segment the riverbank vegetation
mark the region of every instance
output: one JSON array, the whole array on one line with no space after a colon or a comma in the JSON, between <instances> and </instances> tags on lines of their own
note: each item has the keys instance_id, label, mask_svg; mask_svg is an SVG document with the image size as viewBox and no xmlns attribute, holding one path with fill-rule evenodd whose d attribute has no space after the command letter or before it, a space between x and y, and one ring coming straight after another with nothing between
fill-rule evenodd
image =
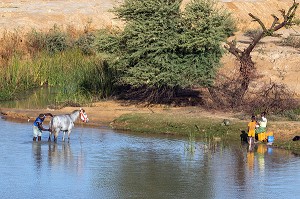
<instances>
[{"instance_id":1,"label":"riverbank vegetation","mask_svg":"<svg viewBox=\"0 0 300 199\"><path fill-rule=\"evenodd\" d=\"M111 124L111 126L116 129L142 133L161 134L179 135L180 136L188 137L192 134L195 138L202 139L207 139L226 140L237 141L242 140L240 136L247 126L246 121L236 119L233 121L226 119L214 119L210 117L199 116L192 114L186 114L148 113L139 113L135 114L125 114L115 120Z\"/></svg>"},{"instance_id":2,"label":"riverbank vegetation","mask_svg":"<svg viewBox=\"0 0 300 199\"><path fill-rule=\"evenodd\" d=\"M25 34L16 32L10 33L5 33L1 41L3 47L1 52L0 83L0 100L9 100L17 98L27 90L43 86L54 87L60 90L58 97L58 101L62 101L71 100L75 103L84 103L106 97L110 95L113 87L111 80L113 75L109 69L105 60L100 56L92 55L89 46L93 37L88 31L80 33L80 35L72 35L70 32L64 31L55 26L47 32L38 32L34 30Z\"/></svg>"},{"instance_id":3,"label":"riverbank vegetation","mask_svg":"<svg viewBox=\"0 0 300 199\"><path fill-rule=\"evenodd\" d=\"M171 1L149 0L139 3L129 0L114 11L118 17L127 23L123 31L90 31L88 26L82 33L70 30L63 31L57 25L47 32L39 32L34 30L26 34L17 32L4 34L2 39L1 62L1 86L0 100L12 99L24 90L44 85L62 88L67 99L77 99L70 95L86 93L92 97L101 98L108 97L113 95L125 99L149 103L172 103L176 97L180 96L184 93L188 93L201 101L197 91L191 91L196 87L205 87L212 84L223 52L221 45L229 35L233 34L235 29L233 21L229 13L222 9L217 8L216 4L205 1L194 1L187 5L184 11L180 10L181 0L175 0ZM191 96L184 96L182 102Z\"/></svg>"}]
</instances>

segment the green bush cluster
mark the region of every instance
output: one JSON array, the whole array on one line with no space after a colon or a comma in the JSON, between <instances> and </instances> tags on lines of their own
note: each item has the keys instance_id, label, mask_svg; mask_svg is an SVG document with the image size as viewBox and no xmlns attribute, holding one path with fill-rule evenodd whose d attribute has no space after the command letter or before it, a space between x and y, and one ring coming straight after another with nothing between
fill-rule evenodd
<instances>
[{"instance_id":1,"label":"green bush cluster","mask_svg":"<svg viewBox=\"0 0 300 199\"><path fill-rule=\"evenodd\" d=\"M64 51L70 49L76 48L80 49L83 54L88 55L93 54L94 50L94 45L95 37L94 33L90 32L85 32L80 34L78 38L71 35L66 32L61 30L58 26L55 26L47 32L38 32L35 30L33 30L26 35L27 46L29 53L33 54L37 52L46 51L51 54Z\"/></svg>"},{"instance_id":2,"label":"green bush cluster","mask_svg":"<svg viewBox=\"0 0 300 199\"><path fill-rule=\"evenodd\" d=\"M80 36L79 38L75 43L80 50L81 50L83 54L88 55L90 55L94 54L95 50L94 51L95 35L92 33L88 32Z\"/></svg>"},{"instance_id":3,"label":"green bush cluster","mask_svg":"<svg viewBox=\"0 0 300 199\"><path fill-rule=\"evenodd\" d=\"M181 0L173 0L169 1L159 0L146 0L138 2L134 0L127 0L119 7L114 9L114 12L118 18L125 21L126 25L123 31L119 34L107 34L97 38L97 48L100 52L109 54L113 59L113 65L120 75L116 83L128 89L124 95L128 99L134 99L151 103L172 103L178 95L178 91L191 89L193 87L206 87L212 85L223 53L222 42L226 41L226 38L233 33L235 29L235 25L229 13L217 6L216 2L201 0L192 1L186 5L185 10L180 10Z\"/></svg>"}]
</instances>

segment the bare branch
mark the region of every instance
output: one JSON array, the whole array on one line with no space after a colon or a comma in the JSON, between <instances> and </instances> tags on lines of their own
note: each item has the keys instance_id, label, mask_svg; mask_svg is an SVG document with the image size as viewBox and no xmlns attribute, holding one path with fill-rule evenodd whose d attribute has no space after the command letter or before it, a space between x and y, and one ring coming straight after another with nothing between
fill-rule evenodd
<instances>
[{"instance_id":1,"label":"bare branch","mask_svg":"<svg viewBox=\"0 0 300 199\"><path fill-rule=\"evenodd\" d=\"M237 41L233 40L230 42L226 42L226 43L228 46L225 45L224 48L227 49L227 50L238 58L242 56L240 55L244 52L242 51L236 47L236 42Z\"/></svg>"},{"instance_id":2,"label":"bare branch","mask_svg":"<svg viewBox=\"0 0 300 199\"><path fill-rule=\"evenodd\" d=\"M253 18L253 21L255 21L259 23L262 28L264 32L267 32L267 30L263 22L257 17L250 13L249 12L249 16Z\"/></svg>"},{"instance_id":3,"label":"bare branch","mask_svg":"<svg viewBox=\"0 0 300 199\"><path fill-rule=\"evenodd\" d=\"M277 23L278 25L279 18L277 16L273 15L272 15L274 19L274 20L270 28L271 29L273 29L274 28Z\"/></svg>"},{"instance_id":4,"label":"bare branch","mask_svg":"<svg viewBox=\"0 0 300 199\"><path fill-rule=\"evenodd\" d=\"M289 9L287 15L287 16L291 16L292 14L293 13L294 13L297 8L299 4L300 3L296 3L295 0L294 0L293 4Z\"/></svg>"},{"instance_id":5,"label":"bare branch","mask_svg":"<svg viewBox=\"0 0 300 199\"><path fill-rule=\"evenodd\" d=\"M282 16L284 19L285 22L287 19L285 12L285 10L283 9L278 10L281 12Z\"/></svg>"},{"instance_id":6,"label":"bare branch","mask_svg":"<svg viewBox=\"0 0 300 199\"><path fill-rule=\"evenodd\" d=\"M255 36L255 37L246 49L244 50L245 54L250 54L254 48L261 39L262 38L265 36L266 32L264 31L262 32ZM266 31L268 31L267 29Z\"/></svg>"}]
</instances>

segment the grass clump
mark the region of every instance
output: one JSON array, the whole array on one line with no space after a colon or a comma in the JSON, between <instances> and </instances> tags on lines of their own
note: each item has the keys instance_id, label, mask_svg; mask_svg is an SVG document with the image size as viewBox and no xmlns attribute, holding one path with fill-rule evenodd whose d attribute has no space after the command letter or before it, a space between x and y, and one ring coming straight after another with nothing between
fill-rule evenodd
<instances>
[{"instance_id":1,"label":"grass clump","mask_svg":"<svg viewBox=\"0 0 300 199\"><path fill-rule=\"evenodd\" d=\"M281 45L286 46L290 46L294 48L300 48L300 37L298 36L294 36L290 35L286 38L285 38L281 41Z\"/></svg>"},{"instance_id":2,"label":"grass clump","mask_svg":"<svg viewBox=\"0 0 300 199\"><path fill-rule=\"evenodd\" d=\"M300 142L298 141L291 141L293 140L286 141L280 140L273 143L274 148L275 147L285 149L287 150L291 150L294 154L300 155Z\"/></svg>"}]
</instances>

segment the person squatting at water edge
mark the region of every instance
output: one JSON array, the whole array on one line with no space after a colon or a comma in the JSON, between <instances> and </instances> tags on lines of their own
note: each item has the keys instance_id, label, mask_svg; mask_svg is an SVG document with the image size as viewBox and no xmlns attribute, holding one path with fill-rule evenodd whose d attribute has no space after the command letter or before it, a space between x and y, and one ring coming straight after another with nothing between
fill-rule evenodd
<instances>
[{"instance_id":1,"label":"person squatting at water edge","mask_svg":"<svg viewBox=\"0 0 300 199\"><path fill-rule=\"evenodd\" d=\"M39 114L39 115L36 119L33 124L33 141L36 141L38 138L38 141L42 141L41 140L42 131L50 131L50 129L45 129L42 124L43 124L43 122L47 115L48 116L52 117L54 116L50 113L46 113L44 114Z\"/></svg>"},{"instance_id":2,"label":"person squatting at water edge","mask_svg":"<svg viewBox=\"0 0 300 199\"><path fill-rule=\"evenodd\" d=\"M248 141L249 145L254 144L255 134L257 124L256 117L253 115L251 118L251 122L248 123Z\"/></svg>"}]
</instances>

